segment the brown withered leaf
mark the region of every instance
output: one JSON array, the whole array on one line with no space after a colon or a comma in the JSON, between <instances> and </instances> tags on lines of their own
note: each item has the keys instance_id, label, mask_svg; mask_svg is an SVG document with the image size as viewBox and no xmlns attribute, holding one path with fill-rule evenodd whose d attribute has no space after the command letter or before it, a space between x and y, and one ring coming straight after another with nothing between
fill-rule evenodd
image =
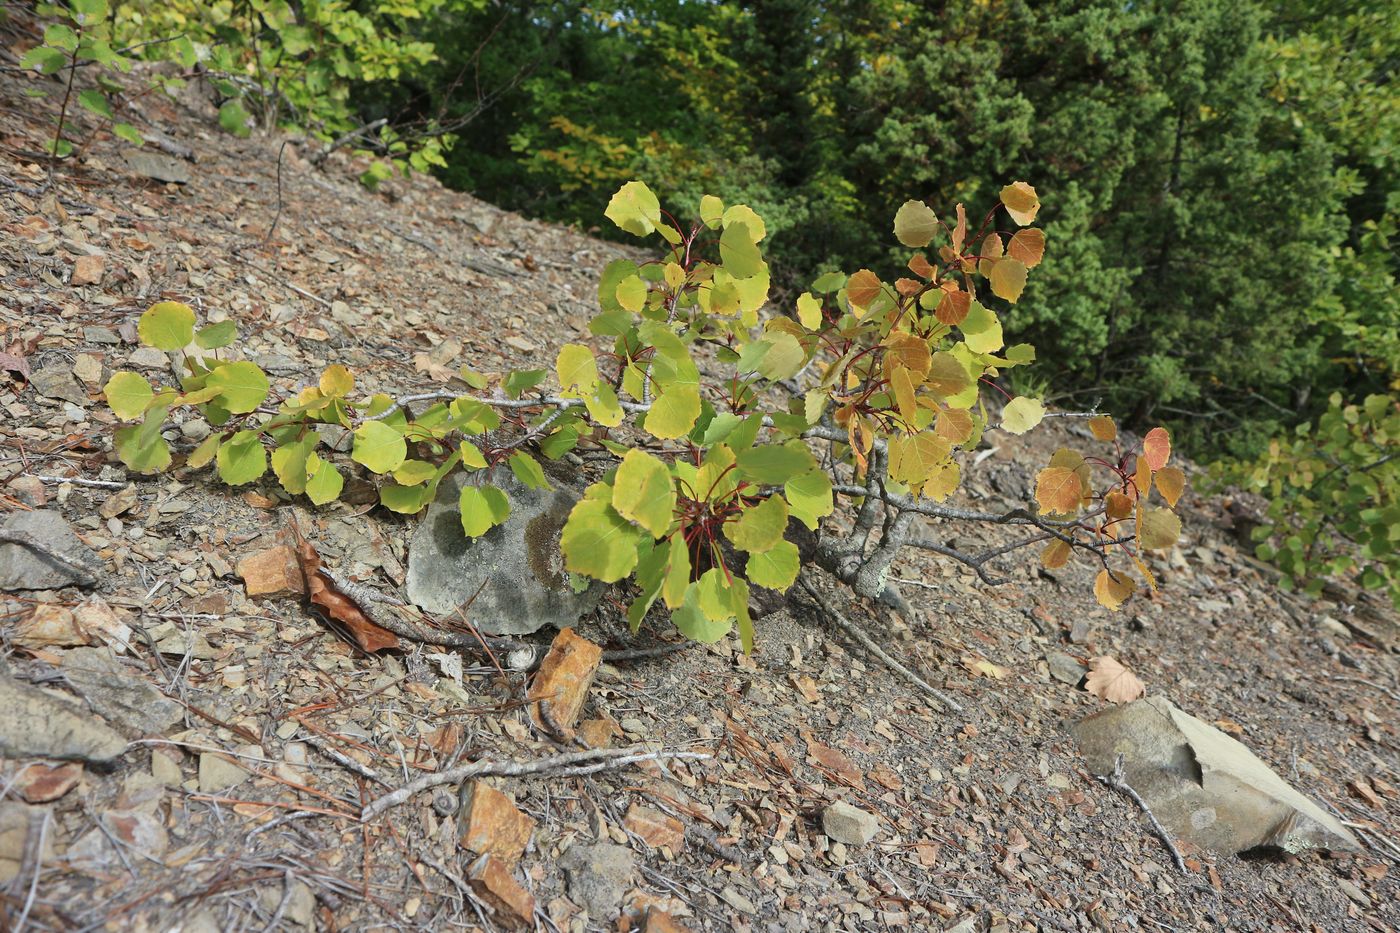
<instances>
[{"instance_id":1,"label":"brown withered leaf","mask_svg":"<svg viewBox=\"0 0 1400 933\"><path fill-rule=\"evenodd\" d=\"M399 643L397 636L370 621L356 603L335 587L318 572L321 566L319 555L309 542L298 536L297 556L306 582L307 593L312 603L320 607L332 618L346 626L359 646L369 654L382 649L397 647Z\"/></svg>"},{"instance_id":2,"label":"brown withered leaf","mask_svg":"<svg viewBox=\"0 0 1400 933\"><path fill-rule=\"evenodd\" d=\"M1111 656L1100 656L1090 660L1090 671L1085 682L1085 689L1090 693L1114 703L1123 703L1133 701L1145 696L1145 687L1142 681L1132 672Z\"/></svg>"}]
</instances>

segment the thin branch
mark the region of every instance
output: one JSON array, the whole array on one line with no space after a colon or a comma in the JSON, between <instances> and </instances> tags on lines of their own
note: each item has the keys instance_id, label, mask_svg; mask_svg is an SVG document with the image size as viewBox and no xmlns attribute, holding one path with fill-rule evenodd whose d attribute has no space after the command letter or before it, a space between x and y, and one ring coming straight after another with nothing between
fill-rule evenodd
<instances>
[{"instance_id":1,"label":"thin branch","mask_svg":"<svg viewBox=\"0 0 1400 933\"><path fill-rule=\"evenodd\" d=\"M1177 848L1171 836L1162 825L1143 798L1124 779L1124 755L1119 754L1116 759L1114 771L1111 775L1095 775L1096 779L1109 788L1123 793L1135 802L1148 819L1155 833L1167 848L1178 871L1184 875L1190 874L1185 864L1183 856Z\"/></svg>"},{"instance_id":2,"label":"thin branch","mask_svg":"<svg viewBox=\"0 0 1400 933\"><path fill-rule=\"evenodd\" d=\"M52 547L29 536L10 530L0 529L0 543L9 543L27 548L58 564L75 578L74 582L81 586L94 586L97 581L96 576L76 560L62 554Z\"/></svg>"},{"instance_id":3,"label":"thin branch","mask_svg":"<svg viewBox=\"0 0 1400 933\"><path fill-rule=\"evenodd\" d=\"M375 415L366 417L366 421L384 419L414 403L425 401L453 401L461 399L477 402L496 408L511 409L520 409L554 407L562 411L572 408L584 407L585 403L582 399L548 396L538 399L511 399L480 397L457 392L435 391L405 396L395 400L386 410ZM636 413L649 411L651 405L619 400L618 405L625 411Z\"/></svg>"},{"instance_id":4,"label":"thin branch","mask_svg":"<svg viewBox=\"0 0 1400 933\"><path fill-rule=\"evenodd\" d=\"M868 635L838 612L812 584L803 572L798 579L803 588L813 599L830 620L891 668L917 687L940 702L948 711L960 713L964 712L964 708L945 694L929 684L883 649Z\"/></svg>"},{"instance_id":5,"label":"thin branch","mask_svg":"<svg viewBox=\"0 0 1400 933\"><path fill-rule=\"evenodd\" d=\"M649 751L643 745L615 749L596 749L566 753L530 761L496 761L485 759L437 773L426 775L390 793L378 798L363 809L361 820L369 821L389 809L407 801L420 792L441 785L459 783L471 778L487 776L507 776L514 777L530 775L579 776L622 767L644 761L685 760L700 760L712 758L709 754L696 752Z\"/></svg>"},{"instance_id":6,"label":"thin branch","mask_svg":"<svg viewBox=\"0 0 1400 933\"><path fill-rule=\"evenodd\" d=\"M335 151L358 137L375 131L385 126L388 122L386 118L380 118L346 133L327 144L320 150L312 155L309 160L312 165L318 167Z\"/></svg>"}]
</instances>

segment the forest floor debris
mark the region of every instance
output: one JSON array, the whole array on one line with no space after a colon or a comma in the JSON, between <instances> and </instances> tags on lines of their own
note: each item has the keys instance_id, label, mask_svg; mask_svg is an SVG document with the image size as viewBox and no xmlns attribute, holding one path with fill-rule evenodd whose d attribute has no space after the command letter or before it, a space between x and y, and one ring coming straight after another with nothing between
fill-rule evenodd
<instances>
[{"instance_id":1,"label":"forest floor debris","mask_svg":"<svg viewBox=\"0 0 1400 933\"><path fill-rule=\"evenodd\" d=\"M310 148L287 146L278 201L278 138L235 139L159 93L131 100L133 119L194 152L194 164L120 146L86 113L72 132L90 141L44 185L48 166L20 154L42 151L55 104L24 95L44 79L0 70L0 159L8 184L0 196L0 512L71 565L6 538L0 560L0 740L0 926L22 916L28 929L114 927L239 929L504 927L649 929L1397 929L1400 916L1400 664L1388 648L1394 616L1361 594L1337 591L1312 604L1276 590L1272 573L1241 550L1222 500L1188 492L1182 545L1153 565L1163 589L1112 614L1095 604L1088 565L1045 571L1023 557L992 562L1007 584L988 589L974 570L921 552L903 557L893 572L912 610L904 618L816 582L759 620L758 652L746 656L732 643L639 658L617 598L606 592L576 630L605 651L583 696L578 735L597 749L561 751L557 731L530 718L528 664L407 641L376 656L310 610L287 576L285 553L253 572L243 560L285 545L294 526L338 579L401 591L416 523L378 509L364 478L352 477L344 501L315 511L266 484L232 490L188 469L153 478L128 474L109 454L114 420L97 395L108 374L123 366L170 373L170 357L137 347L134 323L146 306L167 297L192 303L207 320L234 319L246 337L237 349L273 373L276 390L290 395L332 362L347 364L368 391L452 390L452 364L487 370L546 365L564 342L584 340L599 271L626 248L511 215L418 176L366 191L344 150L313 167ZM1177 839L1190 879L1182 879L1134 806L1095 779L1066 727L1107 705L1074 676L1111 656L1253 753L1358 835L1361 853L1224 857ZM25 620L74 617L95 598L112 618L74 650L101 653L103 678L138 679L162 696L160 723L134 720L128 699L90 706L61 646L23 639ZM964 506L1021 506L1035 466L1081 428L1060 418L1022 439L1000 434L965 465ZM516 863L464 848L456 784L482 777L534 826ZM860 845L830 837L821 814L840 800L878 820L879 832ZM1000 528L955 528L948 545L970 554L1003 544ZM830 617L839 616L908 670L900 677ZM36 783L55 757L78 760L47 792ZM201 424L172 425L176 445L194 446ZM123 740L101 714L147 732Z\"/></svg>"}]
</instances>

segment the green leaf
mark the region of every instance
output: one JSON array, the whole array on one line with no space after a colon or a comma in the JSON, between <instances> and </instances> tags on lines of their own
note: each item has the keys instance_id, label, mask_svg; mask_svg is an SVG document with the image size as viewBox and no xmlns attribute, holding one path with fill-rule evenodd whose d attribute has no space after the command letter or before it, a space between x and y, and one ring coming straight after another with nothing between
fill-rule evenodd
<instances>
[{"instance_id":1,"label":"green leaf","mask_svg":"<svg viewBox=\"0 0 1400 933\"><path fill-rule=\"evenodd\" d=\"M745 573L749 581L757 585L785 592L796 579L800 566L800 557L798 549L791 541L782 540L770 550L763 552L749 555Z\"/></svg>"},{"instance_id":2,"label":"green leaf","mask_svg":"<svg viewBox=\"0 0 1400 933\"><path fill-rule=\"evenodd\" d=\"M787 526L789 509L782 497L775 495L762 500L757 504L744 510L738 520L727 523L724 527L724 534L738 549L752 553L759 553L769 550L782 540Z\"/></svg>"},{"instance_id":3,"label":"green leaf","mask_svg":"<svg viewBox=\"0 0 1400 933\"><path fill-rule=\"evenodd\" d=\"M784 332L775 332L767 335L758 342L770 344L770 348L757 365L757 372L766 379L775 382L790 378L800 370L805 362L806 354L800 342L791 334Z\"/></svg>"},{"instance_id":4,"label":"green leaf","mask_svg":"<svg viewBox=\"0 0 1400 933\"><path fill-rule=\"evenodd\" d=\"M611 489L602 483L592 486L572 510L561 534L561 547L568 570L608 582L616 582L629 574L638 562L638 534L635 528L610 505Z\"/></svg>"},{"instance_id":5,"label":"green leaf","mask_svg":"<svg viewBox=\"0 0 1400 933\"><path fill-rule=\"evenodd\" d=\"M623 517L637 522L655 538L661 538L671 526L676 500L674 484L668 468L662 461L640 450L634 449L629 451L618 468L612 492L612 506Z\"/></svg>"},{"instance_id":6,"label":"green leaf","mask_svg":"<svg viewBox=\"0 0 1400 933\"><path fill-rule=\"evenodd\" d=\"M306 495L315 505L323 505L338 498L342 492L344 481L338 469L332 464L323 460L313 452L307 457L306 466L308 476L305 489Z\"/></svg>"},{"instance_id":7,"label":"green leaf","mask_svg":"<svg viewBox=\"0 0 1400 933\"><path fill-rule=\"evenodd\" d=\"M406 459L407 446L403 435L382 421L375 420L366 422L354 432L354 442L351 458L376 473L383 474L393 471Z\"/></svg>"},{"instance_id":8,"label":"green leaf","mask_svg":"<svg viewBox=\"0 0 1400 933\"><path fill-rule=\"evenodd\" d=\"M187 457L186 466L193 469L198 469L204 467L213 460L222 442L222 435L214 432L198 445Z\"/></svg>"},{"instance_id":9,"label":"green leaf","mask_svg":"<svg viewBox=\"0 0 1400 933\"><path fill-rule=\"evenodd\" d=\"M68 63L68 56L58 49L45 46L36 46L24 54L20 61L20 67L24 69L34 69L45 75L50 75L56 73Z\"/></svg>"},{"instance_id":10,"label":"green leaf","mask_svg":"<svg viewBox=\"0 0 1400 933\"><path fill-rule=\"evenodd\" d=\"M231 413L239 414L253 412L266 399L269 389L269 381L260 368L252 362L241 361L218 366L209 374L207 386L221 389L221 405Z\"/></svg>"},{"instance_id":11,"label":"green leaf","mask_svg":"<svg viewBox=\"0 0 1400 933\"><path fill-rule=\"evenodd\" d=\"M1016 397L1006 405L1003 411L1001 428L1013 434L1023 434L1038 425L1045 415L1045 409L1040 400L1027 397Z\"/></svg>"},{"instance_id":12,"label":"green leaf","mask_svg":"<svg viewBox=\"0 0 1400 933\"><path fill-rule=\"evenodd\" d=\"M638 236L644 236L654 231L661 220L659 201L646 185L639 181L632 181L623 185L612 197L605 211L605 216L623 230Z\"/></svg>"},{"instance_id":13,"label":"green leaf","mask_svg":"<svg viewBox=\"0 0 1400 933\"><path fill-rule=\"evenodd\" d=\"M727 224L721 236L720 243L721 260L726 270L737 278L745 278L756 275L761 271L762 260L753 235L746 224L741 223Z\"/></svg>"},{"instance_id":14,"label":"green leaf","mask_svg":"<svg viewBox=\"0 0 1400 933\"><path fill-rule=\"evenodd\" d=\"M103 389L109 406L116 415L123 420L134 420L144 412L154 397L154 393L150 384L144 377L132 372L118 372L111 377Z\"/></svg>"},{"instance_id":15,"label":"green leaf","mask_svg":"<svg viewBox=\"0 0 1400 933\"><path fill-rule=\"evenodd\" d=\"M791 441L783 445L768 444L739 451L736 458L739 470L743 477L760 484L771 485L783 484L794 478L816 469L817 464L810 451L801 441Z\"/></svg>"},{"instance_id":16,"label":"green leaf","mask_svg":"<svg viewBox=\"0 0 1400 933\"><path fill-rule=\"evenodd\" d=\"M233 343L237 336L237 328L235 322L230 319L205 326L195 333L193 338L196 345L203 349L215 349L228 346Z\"/></svg>"},{"instance_id":17,"label":"green leaf","mask_svg":"<svg viewBox=\"0 0 1400 933\"><path fill-rule=\"evenodd\" d=\"M218 120L222 129L231 134L240 137L246 137L250 135L250 116L239 100L227 100L219 110Z\"/></svg>"},{"instance_id":18,"label":"green leaf","mask_svg":"<svg viewBox=\"0 0 1400 933\"><path fill-rule=\"evenodd\" d=\"M629 625L633 633L637 632L645 615L658 597L665 582L673 543L669 538L655 543L643 537L639 545L639 559L634 576L642 593L628 606L627 614Z\"/></svg>"},{"instance_id":19,"label":"green leaf","mask_svg":"<svg viewBox=\"0 0 1400 933\"><path fill-rule=\"evenodd\" d=\"M709 195L703 195L700 202L699 215L701 220L709 229L715 229L720 225L724 212L724 204L720 198Z\"/></svg>"},{"instance_id":20,"label":"green leaf","mask_svg":"<svg viewBox=\"0 0 1400 933\"><path fill-rule=\"evenodd\" d=\"M69 52L73 52L78 48L79 40L77 33L69 26L59 23L53 23L46 28L44 34L44 42L47 46Z\"/></svg>"},{"instance_id":21,"label":"green leaf","mask_svg":"<svg viewBox=\"0 0 1400 933\"><path fill-rule=\"evenodd\" d=\"M512 472L519 481L528 488L535 489L552 489L539 463L527 453L517 452L510 457L508 462Z\"/></svg>"},{"instance_id":22,"label":"green leaf","mask_svg":"<svg viewBox=\"0 0 1400 933\"><path fill-rule=\"evenodd\" d=\"M195 313L188 305L179 302L167 301L152 305L141 317L138 323L138 335L144 344L167 352L181 350L191 342L194 333Z\"/></svg>"},{"instance_id":23,"label":"green leaf","mask_svg":"<svg viewBox=\"0 0 1400 933\"><path fill-rule=\"evenodd\" d=\"M397 483L387 483L379 488L380 503L389 510L401 514L417 514L427 504L434 489L427 485L401 485Z\"/></svg>"},{"instance_id":24,"label":"green leaf","mask_svg":"<svg viewBox=\"0 0 1400 933\"><path fill-rule=\"evenodd\" d=\"M639 313L643 310L648 293L648 286L638 275L630 275L621 281L616 290L617 303L625 310L634 313Z\"/></svg>"},{"instance_id":25,"label":"green leaf","mask_svg":"<svg viewBox=\"0 0 1400 933\"><path fill-rule=\"evenodd\" d=\"M701 411L699 385L681 384L672 384L653 398L651 408L646 414L645 429L656 438L665 440L683 437L692 429Z\"/></svg>"},{"instance_id":26,"label":"green leaf","mask_svg":"<svg viewBox=\"0 0 1400 933\"><path fill-rule=\"evenodd\" d=\"M463 530L469 538L478 538L497 525L504 523L508 519L510 512L509 500L503 491L492 485L475 486L464 485L459 496L459 508Z\"/></svg>"},{"instance_id":27,"label":"green leaf","mask_svg":"<svg viewBox=\"0 0 1400 933\"><path fill-rule=\"evenodd\" d=\"M395 481L405 486L417 486L425 483L436 474L437 468L434 464L424 461L407 459L392 472Z\"/></svg>"},{"instance_id":28,"label":"green leaf","mask_svg":"<svg viewBox=\"0 0 1400 933\"><path fill-rule=\"evenodd\" d=\"M833 488L829 476L823 471L818 469L789 480L784 487L784 493L792 515L801 521L810 530L816 531L821 518L831 514L834 510Z\"/></svg>"},{"instance_id":29,"label":"green leaf","mask_svg":"<svg viewBox=\"0 0 1400 933\"><path fill-rule=\"evenodd\" d=\"M927 246L939 229L935 213L923 201L909 200L900 207L894 218L894 234L901 244L911 248L919 248Z\"/></svg>"},{"instance_id":30,"label":"green leaf","mask_svg":"<svg viewBox=\"0 0 1400 933\"><path fill-rule=\"evenodd\" d=\"M747 227L753 244L760 242L766 237L766 225L760 216L748 206L743 204L736 204L726 209L722 218L723 225L727 228L732 225L742 225Z\"/></svg>"},{"instance_id":31,"label":"green leaf","mask_svg":"<svg viewBox=\"0 0 1400 933\"><path fill-rule=\"evenodd\" d=\"M85 109L100 116L111 119L114 115L109 102L104 94L97 90L90 89L79 92L77 103Z\"/></svg>"},{"instance_id":32,"label":"green leaf","mask_svg":"<svg viewBox=\"0 0 1400 933\"><path fill-rule=\"evenodd\" d=\"M560 351L556 360L556 373L561 389L567 390L576 386L586 391L599 381L597 364L592 349L581 344L566 344Z\"/></svg>"},{"instance_id":33,"label":"green leaf","mask_svg":"<svg viewBox=\"0 0 1400 933\"><path fill-rule=\"evenodd\" d=\"M296 495L303 493L306 489L308 474L307 462L319 441L319 436L313 431L308 431L306 436L288 441L275 449L271 456L271 465L282 486L289 494Z\"/></svg>"},{"instance_id":34,"label":"green leaf","mask_svg":"<svg viewBox=\"0 0 1400 933\"><path fill-rule=\"evenodd\" d=\"M523 393L542 383L548 373L543 369L529 370L513 371L507 374L502 383L502 387L508 396L514 399L520 398Z\"/></svg>"},{"instance_id":35,"label":"green leaf","mask_svg":"<svg viewBox=\"0 0 1400 933\"><path fill-rule=\"evenodd\" d=\"M244 430L236 433L219 448L217 455L218 472L223 482L235 486L254 481L263 475L267 468L267 457L258 431Z\"/></svg>"},{"instance_id":36,"label":"green leaf","mask_svg":"<svg viewBox=\"0 0 1400 933\"><path fill-rule=\"evenodd\" d=\"M165 469L172 463L169 445L159 433L169 409L168 405L161 405L146 411L143 423L120 428L114 434L114 447L122 461L127 467L142 473L154 473Z\"/></svg>"},{"instance_id":37,"label":"green leaf","mask_svg":"<svg viewBox=\"0 0 1400 933\"><path fill-rule=\"evenodd\" d=\"M716 608L722 606L727 609L729 601L728 594L722 591L723 583L722 574L715 568L706 572L701 581L690 584L686 591L682 605L673 611L671 619L681 633L692 640L706 644L716 643L732 629L733 613ZM720 618L713 618L706 612L707 608L718 614Z\"/></svg>"},{"instance_id":38,"label":"green leaf","mask_svg":"<svg viewBox=\"0 0 1400 933\"><path fill-rule=\"evenodd\" d=\"M847 276L841 272L830 272L819 277L811 284L811 290L818 294L828 294L836 292L847 284Z\"/></svg>"}]
</instances>

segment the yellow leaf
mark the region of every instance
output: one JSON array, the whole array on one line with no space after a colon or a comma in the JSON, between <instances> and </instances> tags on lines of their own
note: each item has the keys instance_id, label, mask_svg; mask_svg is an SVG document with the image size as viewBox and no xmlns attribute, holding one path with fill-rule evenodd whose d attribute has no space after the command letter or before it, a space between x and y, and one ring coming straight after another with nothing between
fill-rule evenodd
<instances>
[{"instance_id":1,"label":"yellow leaf","mask_svg":"<svg viewBox=\"0 0 1400 933\"><path fill-rule=\"evenodd\" d=\"M957 445L966 441L971 437L974 428L973 419L971 413L963 409L940 408L937 415L934 430L935 434L946 439L952 444Z\"/></svg>"},{"instance_id":2,"label":"yellow leaf","mask_svg":"<svg viewBox=\"0 0 1400 933\"><path fill-rule=\"evenodd\" d=\"M966 656L960 659L965 668L974 675L998 680L1007 678L1011 673L1009 669L980 658Z\"/></svg>"},{"instance_id":3,"label":"yellow leaf","mask_svg":"<svg viewBox=\"0 0 1400 933\"><path fill-rule=\"evenodd\" d=\"M990 277L991 272L997 261L1005 255L1003 242L999 234L993 232L988 234L983 240L979 252L978 272L985 277Z\"/></svg>"},{"instance_id":4,"label":"yellow leaf","mask_svg":"<svg viewBox=\"0 0 1400 933\"><path fill-rule=\"evenodd\" d=\"M1024 434L1040 423L1045 414L1044 406L1039 400L1027 397L1017 397L1008 403L1003 410L1001 427L1012 434Z\"/></svg>"},{"instance_id":5,"label":"yellow leaf","mask_svg":"<svg viewBox=\"0 0 1400 933\"><path fill-rule=\"evenodd\" d=\"M1132 512L1132 501L1130 497L1120 491L1112 491L1107 493L1104 500L1107 517L1111 520L1116 521L1124 519Z\"/></svg>"},{"instance_id":6,"label":"yellow leaf","mask_svg":"<svg viewBox=\"0 0 1400 933\"><path fill-rule=\"evenodd\" d=\"M796 307L799 321L805 329L814 331L820 329L822 322L822 302L815 296L805 292L798 298Z\"/></svg>"},{"instance_id":7,"label":"yellow leaf","mask_svg":"<svg viewBox=\"0 0 1400 933\"><path fill-rule=\"evenodd\" d=\"M997 261L987 276L994 294L1013 304L1017 302L1023 291L1027 280L1027 267L1018 260L1006 258Z\"/></svg>"},{"instance_id":8,"label":"yellow leaf","mask_svg":"<svg viewBox=\"0 0 1400 933\"><path fill-rule=\"evenodd\" d=\"M1141 547L1150 550L1160 550L1172 547L1180 537L1181 527L1181 520L1171 509L1161 508L1146 508L1140 514L1139 536Z\"/></svg>"},{"instance_id":9,"label":"yellow leaf","mask_svg":"<svg viewBox=\"0 0 1400 933\"><path fill-rule=\"evenodd\" d=\"M1097 440L1107 442L1115 440L1117 436L1117 429L1113 418L1104 414L1090 419L1087 425Z\"/></svg>"},{"instance_id":10,"label":"yellow leaf","mask_svg":"<svg viewBox=\"0 0 1400 933\"><path fill-rule=\"evenodd\" d=\"M1025 226L1033 221L1039 209L1040 205L1036 191L1031 185L1019 181L1003 188L1000 194L1000 200L1007 209L1008 213L1017 224Z\"/></svg>"},{"instance_id":11,"label":"yellow leaf","mask_svg":"<svg viewBox=\"0 0 1400 933\"><path fill-rule=\"evenodd\" d=\"M1047 569L1054 570L1065 566L1069 562L1072 552L1071 544L1063 540L1055 539L1041 551L1040 558L1043 566Z\"/></svg>"},{"instance_id":12,"label":"yellow leaf","mask_svg":"<svg viewBox=\"0 0 1400 933\"><path fill-rule=\"evenodd\" d=\"M901 416L910 430L916 429L916 418L918 411L918 407L915 397L915 387L910 378L908 370L902 367L895 367L892 372L890 378L891 388L896 399Z\"/></svg>"},{"instance_id":13,"label":"yellow leaf","mask_svg":"<svg viewBox=\"0 0 1400 933\"><path fill-rule=\"evenodd\" d=\"M1100 603L1110 610L1117 611L1125 600L1129 598L1135 590L1135 584L1131 577L1124 572L1113 572L1106 569L1100 571L1095 581L1094 592L1097 599Z\"/></svg>"},{"instance_id":14,"label":"yellow leaf","mask_svg":"<svg viewBox=\"0 0 1400 933\"><path fill-rule=\"evenodd\" d=\"M894 333L886 340L885 360L886 373L892 373L896 367L907 369L912 382L916 385L921 384L929 371L932 360L931 354L926 340L911 334L903 333Z\"/></svg>"},{"instance_id":15,"label":"yellow leaf","mask_svg":"<svg viewBox=\"0 0 1400 933\"><path fill-rule=\"evenodd\" d=\"M559 350L556 362L556 373L561 389L567 390L577 386L587 391L593 387L599 380L598 372L595 358L591 349L581 344L567 344Z\"/></svg>"},{"instance_id":16,"label":"yellow leaf","mask_svg":"<svg viewBox=\"0 0 1400 933\"><path fill-rule=\"evenodd\" d=\"M1155 477L1156 488L1168 505L1174 507L1180 499L1186 484L1185 474L1181 469L1174 467L1166 467L1158 472Z\"/></svg>"}]
</instances>

